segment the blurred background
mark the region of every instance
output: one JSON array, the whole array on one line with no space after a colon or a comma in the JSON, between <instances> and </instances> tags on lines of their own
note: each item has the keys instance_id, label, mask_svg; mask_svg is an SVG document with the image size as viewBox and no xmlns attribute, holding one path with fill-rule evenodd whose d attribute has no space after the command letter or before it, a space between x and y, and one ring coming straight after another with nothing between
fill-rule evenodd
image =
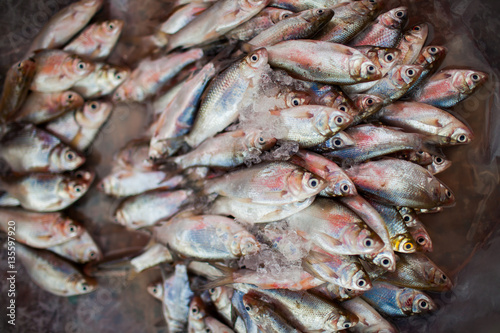
<instances>
[{"instance_id":1,"label":"blurred background","mask_svg":"<svg viewBox=\"0 0 500 333\"><path fill-rule=\"evenodd\" d=\"M427 44L447 46L449 53L442 67L469 67L490 73L490 81L474 95L454 108L455 112L470 125L477 138L467 146L447 148L444 152L454 165L437 177L453 189L457 200L456 206L438 214L421 215L434 243L434 252L429 256L452 277L456 287L450 292L432 295L440 309L430 315L398 320L396 323L402 332L465 332L498 333L500 325L500 254L500 195L498 161L500 154L500 99L499 89L500 47L500 0L385 0L385 9L403 5L409 6L409 26L426 21L434 27ZM16 328L9 325L3 311L0 320L0 332L62 332L66 333L107 332L166 332L160 304L146 293L146 285L161 276L158 270L149 270L130 280L125 276L112 276L99 279L100 287L92 294L67 298L54 296L37 287L24 272L21 264L17 262ZM0 81L2 85L7 69L25 53L32 39L51 16L73 1L69 0L0 0ZM82 221L106 254L143 246L148 241L148 233L128 231L113 222L111 217L118 200L107 197L93 188L75 205L70 208L69 214ZM155 27L169 16L171 2L164 0L108 0L93 21L115 18L126 20L121 42L108 61L115 64L130 64L135 45L122 41L131 36L142 36L152 33ZM117 107L90 150L87 164L97 171L97 182L109 173L112 154L131 139L141 137L149 120L146 115L147 105L131 104ZM0 249L0 309L7 307L6 251L3 245ZM4 244L7 236L0 234L0 244Z\"/></svg>"}]
</instances>

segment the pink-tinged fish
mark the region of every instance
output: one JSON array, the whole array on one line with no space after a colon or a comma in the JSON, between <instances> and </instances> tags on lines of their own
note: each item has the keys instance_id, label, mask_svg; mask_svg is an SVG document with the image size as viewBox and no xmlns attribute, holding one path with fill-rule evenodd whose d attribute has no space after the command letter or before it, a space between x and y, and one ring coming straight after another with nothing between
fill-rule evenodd
<instances>
[{"instance_id":1,"label":"pink-tinged fish","mask_svg":"<svg viewBox=\"0 0 500 333\"><path fill-rule=\"evenodd\" d=\"M319 153L324 153L334 151L340 149L351 147L355 144L353 140L347 135L345 131L341 131L336 134L323 143L319 145L312 147L311 149Z\"/></svg>"},{"instance_id":2,"label":"pink-tinged fish","mask_svg":"<svg viewBox=\"0 0 500 333\"><path fill-rule=\"evenodd\" d=\"M208 316L204 318L204 319L205 326L211 331L209 332L228 333L234 333L234 331L213 317Z\"/></svg>"},{"instance_id":3,"label":"pink-tinged fish","mask_svg":"<svg viewBox=\"0 0 500 333\"><path fill-rule=\"evenodd\" d=\"M431 252L433 251L433 247L432 240L430 236L424 226L423 223L418 220L415 220L415 225L411 227L408 227L408 229L411 234L417 245L417 249L418 251L427 252Z\"/></svg>"},{"instance_id":4,"label":"pink-tinged fish","mask_svg":"<svg viewBox=\"0 0 500 333\"><path fill-rule=\"evenodd\" d=\"M310 9L321 8L330 8L335 6L344 2L348 2L350 0L271 0L269 6L287 9L296 12L302 11Z\"/></svg>"},{"instance_id":5,"label":"pink-tinged fish","mask_svg":"<svg viewBox=\"0 0 500 333\"><path fill-rule=\"evenodd\" d=\"M357 297L350 300L345 301L341 303L342 306L354 314L359 318L358 324L349 330L357 333L397 333L400 331L388 321L381 315L371 306L365 301L361 297Z\"/></svg>"},{"instance_id":6,"label":"pink-tinged fish","mask_svg":"<svg viewBox=\"0 0 500 333\"><path fill-rule=\"evenodd\" d=\"M87 263L93 261L99 261L103 259L103 254L98 246L92 238L87 230L83 230L83 232L78 236L69 240L69 241L48 248L46 249L57 254L60 256L70 260L77 263Z\"/></svg>"},{"instance_id":7,"label":"pink-tinged fish","mask_svg":"<svg viewBox=\"0 0 500 333\"><path fill-rule=\"evenodd\" d=\"M159 30L167 34L173 34L175 33L184 27L190 22L198 17L199 15L213 4L212 2L201 2L195 1L178 8L171 14L167 20L160 25Z\"/></svg>"},{"instance_id":8,"label":"pink-tinged fish","mask_svg":"<svg viewBox=\"0 0 500 333\"><path fill-rule=\"evenodd\" d=\"M447 48L440 46L428 46L423 48L421 52L416 59L413 64L418 65L423 67L423 70L419 77L417 81L409 90L406 95L409 95L415 90L427 79L427 77L435 73L435 72L441 65L445 58L447 53Z\"/></svg>"},{"instance_id":9,"label":"pink-tinged fish","mask_svg":"<svg viewBox=\"0 0 500 333\"><path fill-rule=\"evenodd\" d=\"M30 88L31 90L41 92L54 92L68 90L78 81L89 75L95 68L94 64L76 55L59 50L52 50L48 49L39 51L34 55L36 66L36 73Z\"/></svg>"},{"instance_id":10,"label":"pink-tinged fish","mask_svg":"<svg viewBox=\"0 0 500 333\"><path fill-rule=\"evenodd\" d=\"M39 213L31 212L20 209L10 209L4 208L0 210L0 229L6 233L10 230L14 231L16 241L37 248L46 248L66 242L78 236L82 233L82 226L78 223L69 218L65 217L59 213ZM15 221L15 227L10 229L8 221Z\"/></svg>"},{"instance_id":11,"label":"pink-tinged fish","mask_svg":"<svg viewBox=\"0 0 500 333\"><path fill-rule=\"evenodd\" d=\"M101 7L103 3L103 0L81 0L70 5L64 8L52 17L40 31L35 38L30 47L27 53L30 54L34 51L41 49L54 49L63 45L87 25L87 24L94 15Z\"/></svg>"},{"instance_id":12,"label":"pink-tinged fish","mask_svg":"<svg viewBox=\"0 0 500 333\"><path fill-rule=\"evenodd\" d=\"M396 47L401 50L401 55L399 58L399 64L414 64L419 56L422 49L427 39L429 28L428 24L422 23L414 26L403 34L402 38L399 43Z\"/></svg>"},{"instance_id":13,"label":"pink-tinged fish","mask_svg":"<svg viewBox=\"0 0 500 333\"><path fill-rule=\"evenodd\" d=\"M25 121L36 124L44 123L60 116L66 112L78 109L83 106L84 100L79 94L73 91L65 91L61 92L46 93L36 92L32 92L28 97L26 101L12 119L16 121Z\"/></svg>"},{"instance_id":14,"label":"pink-tinged fish","mask_svg":"<svg viewBox=\"0 0 500 333\"><path fill-rule=\"evenodd\" d=\"M160 88L172 78L180 72L183 68L199 59L204 55L202 49L192 49L182 53L175 53L159 57L158 59L147 58L141 61L136 69L131 74L129 78L122 84L118 87L113 96L114 102L125 102L132 101L141 102L157 93Z\"/></svg>"},{"instance_id":15,"label":"pink-tinged fish","mask_svg":"<svg viewBox=\"0 0 500 333\"><path fill-rule=\"evenodd\" d=\"M123 28L124 22L121 20L111 20L98 23L95 23L89 26L78 36L74 40L64 47L64 51L70 52L95 61L103 60L108 57L117 42Z\"/></svg>"},{"instance_id":16,"label":"pink-tinged fish","mask_svg":"<svg viewBox=\"0 0 500 333\"><path fill-rule=\"evenodd\" d=\"M115 89L128 79L130 75L130 69L120 66L115 66L103 63L96 63L94 71L74 85L72 89L81 94L85 99L97 98L111 94Z\"/></svg>"},{"instance_id":17,"label":"pink-tinged fish","mask_svg":"<svg viewBox=\"0 0 500 333\"><path fill-rule=\"evenodd\" d=\"M358 124L365 119L374 114L382 108L385 102L385 100L381 97L374 95L358 94L360 95L352 95L351 97L359 112L358 114L354 116L354 121L350 124L353 126Z\"/></svg>"}]
</instances>

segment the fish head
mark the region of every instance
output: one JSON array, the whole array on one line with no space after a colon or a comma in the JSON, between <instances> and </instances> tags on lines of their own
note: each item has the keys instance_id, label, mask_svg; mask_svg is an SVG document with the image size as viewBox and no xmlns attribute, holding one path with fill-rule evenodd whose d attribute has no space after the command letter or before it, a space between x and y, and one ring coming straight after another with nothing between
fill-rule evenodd
<instances>
[{"instance_id":1,"label":"fish head","mask_svg":"<svg viewBox=\"0 0 500 333\"><path fill-rule=\"evenodd\" d=\"M345 310L339 309L339 314L331 313L326 324L324 328L335 332L339 330L345 330L350 328L356 325L359 320L357 316Z\"/></svg>"},{"instance_id":2,"label":"fish head","mask_svg":"<svg viewBox=\"0 0 500 333\"><path fill-rule=\"evenodd\" d=\"M121 34L124 25L124 21L122 20L115 19L113 20L105 21L103 22L99 25L97 34L100 37L104 40L108 40L111 38L116 37Z\"/></svg>"},{"instance_id":3,"label":"fish head","mask_svg":"<svg viewBox=\"0 0 500 333\"><path fill-rule=\"evenodd\" d=\"M64 73L70 77L79 78L83 78L87 76L94 71L96 65L91 62L84 60L79 56L71 54L67 54L69 55L64 59L63 65L62 63Z\"/></svg>"},{"instance_id":4,"label":"fish head","mask_svg":"<svg viewBox=\"0 0 500 333\"><path fill-rule=\"evenodd\" d=\"M436 155L432 155L432 162L427 167L428 169L432 174L436 174L441 172L447 169L451 166L452 162L452 161L448 160L442 156Z\"/></svg>"},{"instance_id":5,"label":"fish head","mask_svg":"<svg viewBox=\"0 0 500 333\"><path fill-rule=\"evenodd\" d=\"M74 174L69 176L62 184L64 184L63 189L64 193L70 198L75 199L79 198L85 194L89 188L94 179L95 174L93 172L82 170L77 170Z\"/></svg>"},{"instance_id":6,"label":"fish head","mask_svg":"<svg viewBox=\"0 0 500 333\"><path fill-rule=\"evenodd\" d=\"M150 283L147 287L147 291L149 294L157 299L162 300L163 298L163 285L161 281L155 281L157 282Z\"/></svg>"},{"instance_id":7,"label":"fish head","mask_svg":"<svg viewBox=\"0 0 500 333\"><path fill-rule=\"evenodd\" d=\"M411 208L407 207L401 207L399 210L399 212L401 216L407 227L413 227L417 225L417 219L416 214Z\"/></svg>"},{"instance_id":8,"label":"fish head","mask_svg":"<svg viewBox=\"0 0 500 333\"><path fill-rule=\"evenodd\" d=\"M298 107L296 106L306 105L310 104L312 99L310 95L310 94L307 93L302 91L291 91L283 95L284 99L285 97L285 104L287 108Z\"/></svg>"},{"instance_id":9,"label":"fish head","mask_svg":"<svg viewBox=\"0 0 500 333\"><path fill-rule=\"evenodd\" d=\"M438 192L434 194L438 195L436 197L438 200L438 205L441 206L451 206L455 204L455 197L453 193L450 188L449 188L445 185L443 183L439 182L440 183L436 186L435 187L435 191Z\"/></svg>"},{"instance_id":10,"label":"fish head","mask_svg":"<svg viewBox=\"0 0 500 333\"><path fill-rule=\"evenodd\" d=\"M370 112L375 109L379 109L383 106L384 102L384 101L381 97L374 95L369 95L359 94L355 96L353 100L357 108L364 113L366 113Z\"/></svg>"},{"instance_id":11,"label":"fish head","mask_svg":"<svg viewBox=\"0 0 500 333\"><path fill-rule=\"evenodd\" d=\"M248 55L244 58L244 66L245 66L250 69L250 71L254 72L254 71L262 69L268 62L268 53L266 49L265 48L261 48L254 51Z\"/></svg>"},{"instance_id":12,"label":"fish head","mask_svg":"<svg viewBox=\"0 0 500 333\"><path fill-rule=\"evenodd\" d=\"M402 6L393 9L383 14L379 18L379 22L389 28L394 29L402 29L406 25L408 18L408 7Z\"/></svg>"},{"instance_id":13,"label":"fish head","mask_svg":"<svg viewBox=\"0 0 500 333\"><path fill-rule=\"evenodd\" d=\"M422 270L423 276L426 282L428 282L433 289L441 291L445 291L449 290L453 287L453 283L451 279L440 269L432 262L428 259L425 261L422 260L418 261Z\"/></svg>"},{"instance_id":14,"label":"fish head","mask_svg":"<svg viewBox=\"0 0 500 333\"><path fill-rule=\"evenodd\" d=\"M465 126L456 126L450 136L451 139L453 143L460 144L466 144L472 141L474 137L473 132Z\"/></svg>"},{"instance_id":15,"label":"fish head","mask_svg":"<svg viewBox=\"0 0 500 333\"><path fill-rule=\"evenodd\" d=\"M243 300L243 304L245 309L251 317L253 317L258 316L258 315L261 311L261 309L263 306L259 300L255 297L250 294L244 294L242 300Z\"/></svg>"},{"instance_id":16,"label":"fish head","mask_svg":"<svg viewBox=\"0 0 500 333\"><path fill-rule=\"evenodd\" d=\"M327 141L329 147L332 151L335 150L351 147L355 145L355 141L348 134L343 131L340 131L332 137Z\"/></svg>"},{"instance_id":17,"label":"fish head","mask_svg":"<svg viewBox=\"0 0 500 333\"><path fill-rule=\"evenodd\" d=\"M21 61L14 64L12 68L17 72L16 78L17 80L16 85L18 85L25 80L31 74L29 73L34 73L36 66L35 62L33 59L29 58Z\"/></svg>"},{"instance_id":18,"label":"fish head","mask_svg":"<svg viewBox=\"0 0 500 333\"><path fill-rule=\"evenodd\" d=\"M261 130L250 130L252 131L247 131L246 136L246 142L247 142L246 146L249 148L257 148L263 151L267 150L273 147L277 143L277 139L273 137L265 131Z\"/></svg>"},{"instance_id":19,"label":"fish head","mask_svg":"<svg viewBox=\"0 0 500 333\"><path fill-rule=\"evenodd\" d=\"M362 58L353 57L353 58L350 62L351 76L357 77L358 81L371 81L379 79L382 77L382 73L378 67L371 61L367 57L363 56Z\"/></svg>"},{"instance_id":20,"label":"fish head","mask_svg":"<svg viewBox=\"0 0 500 333\"><path fill-rule=\"evenodd\" d=\"M75 109L79 108L83 105L84 101L83 97L77 93L73 91L64 91L66 92L62 92L59 96L59 103L66 109Z\"/></svg>"},{"instance_id":21,"label":"fish head","mask_svg":"<svg viewBox=\"0 0 500 333\"><path fill-rule=\"evenodd\" d=\"M49 158L51 166L56 166L60 169L67 170L73 170L77 168L82 165L85 161L85 157L71 148L62 144L58 144L52 151Z\"/></svg>"},{"instance_id":22,"label":"fish head","mask_svg":"<svg viewBox=\"0 0 500 333\"><path fill-rule=\"evenodd\" d=\"M261 12L266 12L266 15L268 15L272 22L275 24L281 21L294 15L294 12L279 8L267 7Z\"/></svg>"},{"instance_id":23,"label":"fish head","mask_svg":"<svg viewBox=\"0 0 500 333\"><path fill-rule=\"evenodd\" d=\"M83 230L82 226L75 221L69 218L61 218L57 220L63 220L57 224L60 229L60 232L64 235L69 238L73 238L79 236L83 231Z\"/></svg>"},{"instance_id":24,"label":"fish head","mask_svg":"<svg viewBox=\"0 0 500 333\"><path fill-rule=\"evenodd\" d=\"M359 262L355 263L351 263L342 271L341 278L343 281L342 285L354 290L359 290L363 291L368 290L372 288L372 284L370 279L368 275L364 270Z\"/></svg>"},{"instance_id":25,"label":"fish head","mask_svg":"<svg viewBox=\"0 0 500 333\"><path fill-rule=\"evenodd\" d=\"M396 269L396 258L393 251L392 250L387 248L383 248L382 250L374 255L370 255L371 259L373 263L374 264L387 270L393 273Z\"/></svg>"},{"instance_id":26,"label":"fish head","mask_svg":"<svg viewBox=\"0 0 500 333\"><path fill-rule=\"evenodd\" d=\"M342 242L348 248L354 253L365 254L371 254L375 253L379 251L384 247L384 243L377 234L369 229L362 223L352 223L343 231Z\"/></svg>"},{"instance_id":27,"label":"fish head","mask_svg":"<svg viewBox=\"0 0 500 333\"><path fill-rule=\"evenodd\" d=\"M429 252L433 252L433 248L432 241L429 235L424 229L420 228L419 228L415 230L416 231L410 230L410 231L417 245L421 251Z\"/></svg>"},{"instance_id":28,"label":"fish head","mask_svg":"<svg viewBox=\"0 0 500 333\"><path fill-rule=\"evenodd\" d=\"M117 87L121 85L125 80L127 80L130 75L130 69L120 66L109 66L106 70L106 77L113 87Z\"/></svg>"},{"instance_id":29,"label":"fish head","mask_svg":"<svg viewBox=\"0 0 500 333\"><path fill-rule=\"evenodd\" d=\"M332 9L326 8L315 8L317 9L312 9L301 12L299 15L301 18L312 24L316 22L320 23L325 23L331 20L331 19L334 15L334 11Z\"/></svg>"},{"instance_id":30,"label":"fish head","mask_svg":"<svg viewBox=\"0 0 500 333\"><path fill-rule=\"evenodd\" d=\"M396 79L394 76L392 81L398 86L406 86L410 85L418 79L423 70L423 67L418 65L406 65L400 67L398 73L399 75L396 76ZM400 82L396 83L396 80Z\"/></svg>"},{"instance_id":31,"label":"fish head","mask_svg":"<svg viewBox=\"0 0 500 333\"><path fill-rule=\"evenodd\" d=\"M239 8L241 11L248 12L256 12L254 11L260 8L262 9L267 6L270 2L270 0L238 0L239 4Z\"/></svg>"},{"instance_id":32,"label":"fish head","mask_svg":"<svg viewBox=\"0 0 500 333\"><path fill-rule=\"evenodd\" d=\"M380 9L382 1L380 0L362 0L360 1L352 2L352 8L357 12L362 15L372 15Z\"/></svg>"},{"instance_id":33,"label":"fish head","mask_svg":"<svg viewBox=\"0 0 500 333\"><path fill-rule=\"evenodd\" d=\"M429 31L429 27L427 23L421 23L414 26L407 32L405 34L403 38L407 41L411 43L412 42L418 42L419 40L426 39Z\"/></svg>"},{"instance_id":34,"label":"fish head","mask_svg":"<svg viewBox=\"0 0 500 333\"><path fill-rule=\"evenodd\" d=\"M260 244L253 235L246 231L239 232L234 235L231 247L231 251L233 255L238 256L243 256L257 253L260 249Z\"/></svg>"},{"instance_id":35,"label":"fish head","mask_svg":"<svg viewBox=\"0 0 500 333\"><path fill-rule=\"evenodd\" d=\"M193 322L202 322L204 318L207 314L204 302L202 301L201 297L197 296L195 296L191 301L189 308L189 318L188 320L190 324L193 324Z\"/></svg>"},{"instance_id":36,"label":"fish head","mask_svg":"<svg viewBox=\"0 0 500 333\"><path fill-rule=\"evenodd\" d=\"M442 59L443 60L447 53L447 48L446 48L442 46L428 46L423 48L416 63L421 65L425 65L425 63L429 64L433 64L440 63Z\"/></svg>"},{"instance_id":37,"label":"fish head","mask_svg":"<svg viewBox=\"0 0 500 333\"><path fill-rule=\"evenodd\" d=\"M287 181L289 186L288 187L292 193L296 198L301 199L307 198L317 194L323 190L327 186L327 182L323 179L310 172L305 171L301 170L294 170L290 176Z\"/></svg>"},{"instance_id":38,"label":"fish head","mask_svg":"<svg viewBox=\"0 0 500 333\"><path fill-rule=\"evenodd\" d=\"M345 128L351 124L354 118L352 116L345 112L340 110L331 109L328 116L328 125L330 130L334 133L336 133L341 130Z\"/></svg>"},{"instance_id":39,"label":"fish head","mask_svg":"<svg viewBox=\"0 0 500 333\"><path fill-rule=\"evenodd\" d=\"M333 188L333 192L335 196L352 196L357 195L357 191L355 186L353 182L346 176L344 176L338 181L334 184Z\"/></svg>"},{"instance_id":40,"label":"fish head","mask_svg":"<svg viewBox=\"0 0 500 333\"><path fill-rule=\"evenodd\" d=\"M377 48L377 52L378 62L380 64L381 68L388 69L393 67L399 59L401 55L401 50L400 50L396 48Z\"/></svg>"},{"instance_id":41,"label":"fish head","mask_svg":"<svg viewBox=\"0 0 500 333\"><path fill-rule=\"evenodd\" d=\"M410 234L400 234L395 237L391 238L391 244L393 249L398 252L405 253L412 253L416 251L416 245L413 239Z\"/></svg>"},{"instance_id":42,"label":"fish head","mask_svg":"<svg viewBox=\"0 0 500 333\"><path fill-rule=\"evenodd\" d=\"M437 307L433 300L427 295L421 292L415 292L415 294L412 300L411 313L414 314L418 314L427 312L432 311L434 311Z\"/></svg>"},{"instance_id":43,"label":"fish head","mask_svg":"<svg viewBox=\"0 0 500 333\"><path fill-rule=\"evenodd\" d=\"M469 91L465 93L472 93L476 88L480 86L486 82L488 78L488 74L483 72L477 71L467 71L465 74L465 81L469 89Z\"/></svg>"},{"instance_id":44,"label":"fish head","mask_svg":"<svg viewBox=\"0 0 500 333\"><path fill-rule=\"evenodd\" d=\"M82 248L80 257L83 263L84 262L97 261L102 260L103 256L101 251L93 241L94 240L90 239L90 242L85 243L85 245L82 245L81 250Z\"/></svg>"},{"instance_id":45,"label":"fish head","mask_svg":"<svg viewBox=\"0 0 500 333\"><path fill-rule=\"evenodd\" d=\"M109 116L113 108L113 104L109 102L103 101L87 101L84 106L83 110L77 112L75 116L77 122L87 128L92 128L96 129L100 128L102 124Z\"/></svg>"},{"instance_id":46,"label":"fish head","mask_svg":"<svg viewBox=\"0 0 500 333\"><path fill-rule=\"evenodd\" d=\"M92 292L97 289L97 282L94 278L85 277L79 274L73 274L68 277L67 283L71 291L69 292L73 295L77 295L86 294Z\"/></svg>"}]
</instances>

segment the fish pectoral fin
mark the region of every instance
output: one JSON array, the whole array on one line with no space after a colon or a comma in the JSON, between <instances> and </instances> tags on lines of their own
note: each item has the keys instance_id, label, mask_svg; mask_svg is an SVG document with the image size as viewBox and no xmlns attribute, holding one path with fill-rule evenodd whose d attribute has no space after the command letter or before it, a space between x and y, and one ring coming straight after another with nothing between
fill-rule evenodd
<instances>
[{"instance_id":1,"label":"fish pectoral fin","mask_svg":"<svg viewBox=\"0 0 500 333\"><path fill-rule=\"evenodd\" d=\"M319 234L322 239L336 247L342 246L343 244L342 242L336 239L325 233L319 233Z\"/></svg>"}]
</instances>

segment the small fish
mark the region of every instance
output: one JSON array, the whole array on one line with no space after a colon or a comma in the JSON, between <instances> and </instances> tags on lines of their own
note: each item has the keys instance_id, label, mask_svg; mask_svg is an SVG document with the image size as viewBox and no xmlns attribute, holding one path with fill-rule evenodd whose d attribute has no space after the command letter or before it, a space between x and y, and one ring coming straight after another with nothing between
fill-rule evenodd
<instances>
[{"instance_id":1,"label":"small fish","mask_svg":"<svg viewBox=\"0 0 500 333\"><path fill-rule=\"evenodd\" d=\"M204 318L204 322L206 327L205 333L216 333L214 332L221 333L234 333L234 331L213 317L209 316L208 316Z\"/></svg>"},{"instance_id":2,"label":"small fish","mask_svg":"<svg viewBox=\"0 0 500 333\"><path fill-rule=\"evenodd\" d=\"M15 231L15 239L19 242L37 248L46 248L66 242L78 236L82 233L82 226L75 221L58 213L38 213L26 211L17 208L11 209L4 208L0 210L0 229L6 233L10 230ZM14 229L9 227L8 221L15 221Z\"/></svg>"},{"instance_id":3,"label":"small fish","mask_svg":"<svg viewBox=\"0 0 500 333\"><path fill-rule=\"evenodd\" d=\"M39 51L33 56L36 64L36 72L30 87L31 90L41 92L54 92L68 90L78 81L84 78L94 71L95 67L93 63L83 59L79 56L60 50L53 50L48 49Z\"/></svg>"},{"instance_id":4,"label":"small fish","mask_svg":"<svg viewBox=\"0 0 500 333\"><path fill-rule=\"evenodd\" d=\"M319 153L324 153L333 151L344 148L352 147L355 143L352 138L350 138L348 134L344 131L340 131L323 143L310 148Z\"/></svg>"},{"instance_id":5,"label":"small fish","mask_svg":"<svg viewBox=\"0 0 500 333\"><path fill-rule=\"evenodd\" d=\"M165 262L172 262L173 260L172 254L170 252L164 245L152 241L148 245L143 253L137 256L130 260L130 263L136 273L139 273L149 268Z\"/></svg>"},{"instance_id":6,"label":"small fish","mask_svg":"<svg viewBox=\"0 0 500 333\"><path fill-rule=\"evenodd\" d=\"M124 25L124 20L113 20L95 23L89 26L67 45L62 50L96 61L101 61L108 57L118 40Z\"/></svg>"},{"instance_id":7,"label":"small fish","mask_svg":"<svg viewBox=\"0 0 500 333\"><path fill-rule=\"evenodd\" d=\"M261 333L260 329L252 319L246 310L243 301L243 297L245 292L238 290L234 290L231 301L233 306L234 312L237 317L235 324L235 328L237 328L236 324L240 325L242 332L251 333Z\"/></svg>"},{"instance_id":8,"label":"small fish","mask_svg":"<svg viewBox=\"0 0 500 333\"><path fill-rule=\"evenodd\" d=\"M55 295L68 297L70 296L86 294L94 291L97 287L97 283L92 279L83 275L73 264L45 250L35 250L18 243L16 245L16 255L22 263L27 273L31 278L33 282L43 289Z\"/></svg>"},{"instance_id":9,"label":"small fish","mask_svg":"<svg viewBox=\"0 0 500 333\"><path fill-rule=\"evenodd\" d=\"M175 273L167 278L162 272L163 280L163 290L162 311L165 319L168 325L168 329L170 333L181 333L186 332L186 328L189 311L189 305L194 295L190 288L186 265L182 264L177 264L175 267Z\"/></svg>"},{"instance_id":10,"label":"small fish","mask_svg":"<svg viewBox=\"0 0 500 333\"><path fill-rule=\"evenodd\" d=\"M352 299L361 295L364 293L364 290L347 289L333 283L326 283L320 286L309 290L310 292L323 298L332 300L337 301L343 301L347 300Z\"/></svg>"},{"instance_id":11,"label":"small fish","mask_svg":"<svg viewBox=\"0 0 500 333\"><path fill-rule=\"evenodd\" d=\"M433 246L431 238L422 222L421 222L417 219L415 222L415 226L411 227L407 227L417 245L417 250L423 252L432 252L433 250Z\"/></svg>"},{"instance_id":12,"label":"small fish","mask_svg":"<svg viewBox=\"0 0 500 333\"><path fill-rule=\"evenodd\" d=\"M99 62L95 64L95 69L86 77L76 83L72 89L81 94L85 99L95 98L99 98L110 94L118 87L130 77L130 69L120 66L115 66Z\"/></svg>"},{"instance_id":13,"label":"small fish","mask_svg":"<svg viewBox=\"0 0 500 333\"><path fill-rule=\"evenodd\" d=\"M71 173L60 174L40 173L33 173L20 176L5 178L0 181L9 194L13 196L20 201L22 207L26 209L41 212L52 212L64 209L82 197L88 190L95 177L94 173L90 171L80 170Z\"/></svg>"},{"instance_id":14,"label":"small fish","mask_svg":"<svg viewBox=\"0 0 500 333\"><path fill-rule=\"evenodd\" d=\"M398 210L405 223L407 227L414 227L417 225L417 221L418 219L417 214L414 209L413 209L409 207L399 207Z\"/></svg>"},{"instance_id":15,"label":"small fish","mask_svg":"<svg viewBox=\"0 0 500 333\"><path fill-rule=\"evenodd\" d=\"M115 221L124 226L131 229L136 229L151 226L163 219L168 219L177 213L190 202L193 196L193 191L189 190L181 190L173 191L157 190L144 193L140 195L128 198L121 202L115 212Z\"/></svg>"},{"instance_id":16,"label":"small fish","mask_svg":"<svg viewBox=\"0 0 500 333\"><path fill-rule=\"evenodd\" d=\"M95 100L86 102L82 109L69 112L47 124L46 130L58 136L61 140L79 151L85 151L91 144L94 140L103 124L107 121L113 109L113 104L105 101L97 101Z\"/></svg>"},{"instance_id":17,"label":"small fish","mask_svg":"<svg viewBox=\"0 0 500 333\"><path fill-rule=\"evenodd\" d=\"M103 0L81 0L70 5L64 8L52 17L39 32L33 41L27 53L30 54L34 51L41 49L54 49L63 45L82 29L84 28L94 15L103 5Z\"/></svg>"},{"instance_id":18,"label":"small fish","mask_svg":"<svg viewBox=\"0 0 500 333\"><path fill-rule=\"evenodd\" d=\"M409 316L436 310L436 305L429 296L422 292L411 288L402 288L394 286L388 283L380 282L375 282L373 288L362 295L363 300L370 304L376 310L388 316Z\"/></svg>"},{"instance_id":19,"label":"small fish","mask_svg":"<svg viewBox=\"0 0 500 333\"><path fill-rule=\"evenodd\" d=\"M400 331L376 311L376 310L360 297L357 297L352 299L342 302L342 306L348 310L353 313L359 318L359 322L351 330L352 332L361 333L397 333Z\"/></svg>"},{"instance_id":20,"label":"small fish","mask_svg":"<svg viewBox=\"0 0 500 333\"><path fill-rule=\"evenodd\" d=\"M266 7L259 13L246 22L226 33L226 37L232 40L236 40L247 41L253 38L263 31L269 28L282 20L287 18L294 14L294 12L278 8Z\"/></svg>"},{"instance_id":21,"label":"small fish","mask_svg":"<svg viewBox=\"0 0 500 333\"><path fill-rule=\"evenodd\" d=\"M206 328L204 320L207 315L207 311L206 310L205 305L202 300L199 296L194 296L191 301L189 309L188 320L188 328L187 333L206 333Z\"/></svg>"},{"instance_id":22,"label":"small fish","mask_svg":"<svg viewBox=\"0 0 500 333\"><path fill-rule=\"evenodd\" d=\"M213 4L212 2L200 2L196 1L185 5L186 6L179 7L170 15L168 19L159 26L159 30L167 34L173 34L177 32L184 27L190 22L197 18L199 15Z\"/></svg>"},{"instance_id":23,"label":"small fish","mask_svg":"<svg viewBox=\"0 0 500 333\"><path fill-rule=\"evenodd\" d=\"M353 95L351 96L354 103L359 111L358 115L355 115L353 121L350 126L356 125L360 123L365 119L376 113L383 107L385 103L384 99L378 96L374 95L359 94L357 95Z\"/></svg>"},{"instance_id":24,"label":"small fish","mask_svg":"<svg viewBox=\"0 0 500 333\"><path fill-rule=\"evenodd\" d=\"M44 123L60 116L67 112L81 108L84 103L84 98L74 91L63 91L61 92L46 93L36 92L32 92L28 97L23 105L12 119L16 121L24 121L36 124Z\"/></svg>"},{"instance_id":25,"label":"small fish","mask_svg":"<svg viewBox=\"0 0 500 333\"><path fill-rule=\"evenodd\" d=\"M160 301L164 300L163 299L163 294L164 294L162 281L157 281L150 283L147 287L147 292L156 299Z\"/></svg>"},{"instance_id":26,"label":"small fish","mask_svg":"<svg viewBox=\"0 0 500 333\"><path fill-rule=\"evenodd\" d=\"M217 309L218 313L223 317L226 322L232 323L233 313L234 313L233 306L231 301L233 294L233 289L228 286L217 286L219 287L210 288L209 290L210 298Z\"/></svg>"},{"instance_id":27,"label":"small fish","mask_svg":"<svg viewBox=\"0 0 500 333\"><path fill-rule=\"evenodd\" d=\"M140 171L152 171L157 169L155 165L149 157L149 139L138 139L130 141L114 155L113 160L113 167L119 169L134 169Z\"/></svg>"},{"instance_id":28,"label":"small fish","mask_svg":"<svg viewBox=\"0 0 500 333\"><path fill-rule=\"evenodd\" d=\"M441 65L445 58L447 53L447 48L440 46L428 46L423 48L421 52L416 59L413 64L418 65L423 67L423 70L415 84L409 89L406 95L410 95L413 91L420 87L427 77L435 73L435 72Z\"/></svg>"},{"instance_id":29,"label":"small fish","mask_svg":"<svg viewBox=\"0 0 500 333\"><path fill-rule=\"evenodd\" d=\"M248 254L252 254L259 251L260 245L254 236L232 219L220 216L212 215L202 215L200 216L178 216L159 226L153 228L153 232L156 240L163 244L168 244L169 248L187 257L206 260L216 260L235 259Z\"/></svg>"},{"instance_id":30,"label":"small fish","mask_svg":"<svg viewBox=\"0 0 500 333\"><path fill-rule=\"evenodd\" d=\"M414 26L403 34L402 38L397 46L397 48L401 50L401 55L399 58L399 64L414 64L419 56L422 49L427 39L429 28L428 24L422 23Z\"/></svg>"},{"instance_id":31,"label":"small fish","mask_svg":"<svg viewBox=\"0 0 500 333\"><path fill-rule=\"evenodd\" d=\"M365 56L360 52L355 49L344 45L321 41L309 40L291 40L281 42L267 48L269 55L269 64L273 67L284 69L289 72L294 76L300 79L329 84L351 84L379 79L382 77L380 70Z\"/></svg>"},{"instance_id":32,"label":"small fish","mask_svg":"<svg viewBox=\"0 0 500 333\"><path fill-rule=\"evenodd\" d=\"M64 243L47 248L46 249L74 262L81 263L95 262L99 261L103 259L103 255L100 249L86 229L78 236Z\"/></svg>"},{"instance_id":33,"label":"small fish","mask_svg":"<svg viewBox=\"0 0 500 333\"><path fill-rule=\"evenodd\" d=\"M269 6L287 9L296 12L302 11L310 9L321 8L330 8L344 2L349 1L350 0L271 0Z\"/></svg>"}]
</instances>

